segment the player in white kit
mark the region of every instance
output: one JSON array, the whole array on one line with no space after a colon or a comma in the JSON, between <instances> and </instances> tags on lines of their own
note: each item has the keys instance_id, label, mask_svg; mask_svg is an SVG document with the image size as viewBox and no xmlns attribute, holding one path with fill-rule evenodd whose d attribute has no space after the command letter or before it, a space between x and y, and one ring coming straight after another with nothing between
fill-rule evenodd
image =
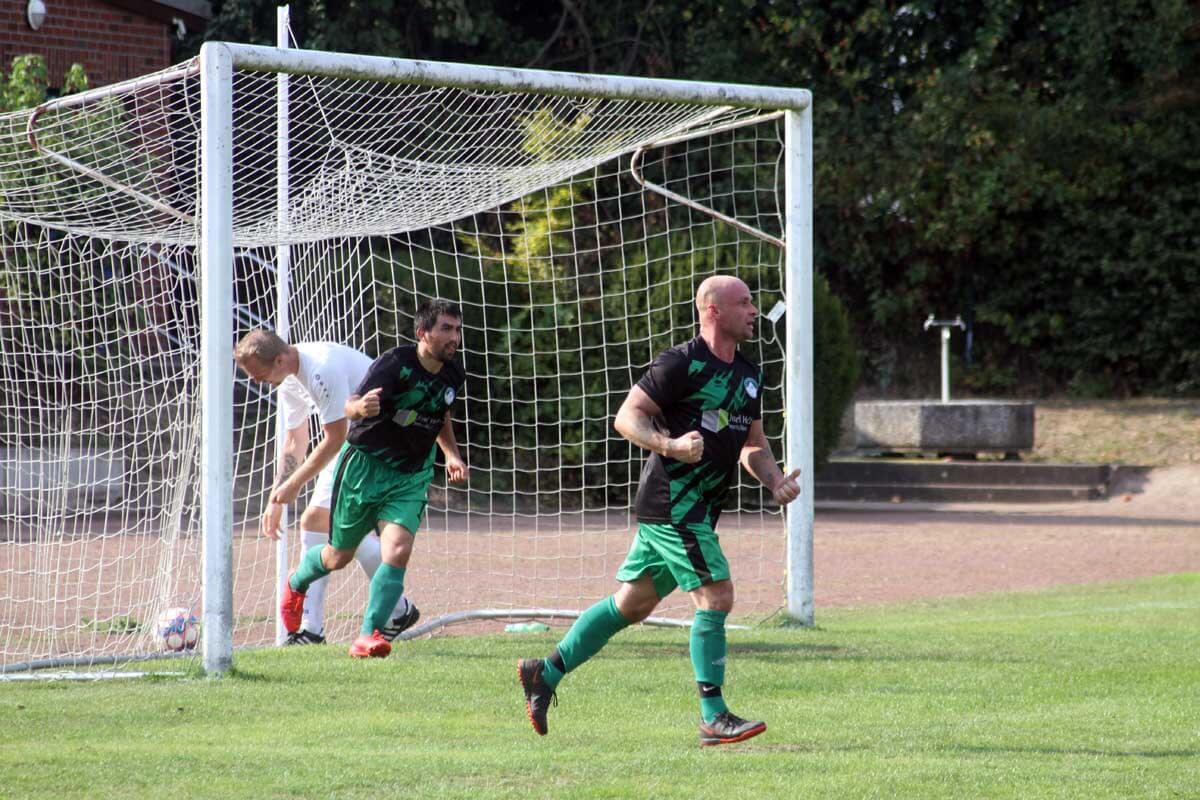
<instances>
[{"instance_id":1,"label":"player in white kit","mask_svg":"<svg viewBox=\"0 0 1200 800\"><path fill-rule=\"evenodd\" d=\"M259 329L250 332L238 343L234 353L237 364L252 380L278 387L277 396L286 431L270 498L261 520L261 532L277 540L283 511L314 476L317 480L309 504L301 516L302 550L329 543L330 511L335 458L346 438L349 425L342 408L350 395L354 393L374 360L349 346L325 342L288 344L271 331ZM301 628L287 637L286 645L324 643L324 614L328 577L311 584L306 594ZM400 598L383 635L390 641L419 620L419 610L405 597ZM378 535L365 536L355 555L369 583L382 560ZM323 428L322 438L309 453L309 415L316 413Z\"/></svg>"}]
</instances>

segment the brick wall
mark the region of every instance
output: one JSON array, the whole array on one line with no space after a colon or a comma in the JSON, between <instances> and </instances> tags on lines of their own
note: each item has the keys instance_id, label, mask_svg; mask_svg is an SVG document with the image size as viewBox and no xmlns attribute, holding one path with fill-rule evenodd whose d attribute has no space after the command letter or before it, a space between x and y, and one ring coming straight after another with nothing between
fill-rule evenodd
<instances>
[{"instance_id":1,"label":"brick wall","mask_svg":"<svg viewBox=\"0 0 1200 800\"><path fill-rule=\"evenodd\" d=\"M72 63L82 63L92 87L109 84L146 74L170 65L170 26L98 0L44 0L48 10L46 20L40 31L31 30L26 21L27 0L0 0L0 65L7 76L14 57L31 53L43 54L47 62L51 90L61 87L64 74Z\"/></svg>"}]
</instances>

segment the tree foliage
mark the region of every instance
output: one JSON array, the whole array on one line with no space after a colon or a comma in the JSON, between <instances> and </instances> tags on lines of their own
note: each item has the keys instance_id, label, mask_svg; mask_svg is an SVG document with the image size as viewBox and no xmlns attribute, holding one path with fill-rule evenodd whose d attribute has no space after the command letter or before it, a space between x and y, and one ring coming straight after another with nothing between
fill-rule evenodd
<instances>
[{"instance_id":1,"label":"tree foliage","mask_svg":"<svg viewBox=\"0 0 1200 800\"><path fill-rule=\"evenodd\" d=\"M923 316L962 313L971 319L976 346L969 370L956 370L966 387L982 391L1067 389L1086 394L1196 391L1200 340L1190 299L1200 287L1195 194L1200 88L1197 82L1197 7L1181 0L1057 3L994 0L964 4L911 3L885 18L860 13L853 31L825 21L821 40L842 42L860 58L827 61L847 83L826 88L825 119L818 110L818 262L856 313L869 358L871 379L882 389L933 385L936 346L919 332ZM878 72L871 50L901 57Z\"/></svg>"},{"instance_id":2,"label":"tree foliage","mask_svg":"<svg viewBox=\"0 0 1200 800\"><path fill-rule=\"evenodd\" d=\"M47 98L49 85L47 64L43 56L36 54L19 55L13 59L11 70L7 75L0 69L0 112L8 112L31 108L43 102ZM88 84L86 73L80 64L74 63L67 70L60 93L64 95L84 90Z\"/></svg>"},{"instance_id":3,"label":"tree foliage","mask_svg":"<svg viewBox=\"0 0 1200 800\"><path fill-rule=\"evenodd\" d=\"M815 93L817 265L850 309L866 359L865 379L880 392L931 390L937 383L936 343L920 330L924 316L963 314L971 325L973 348L954 367L961 391L1200 392L1200 336L1192 301L1200 287L1200 230L1195 188L1200 174L1200 5L1192 0L846 0L804 4L754 0L416 0L325 0L298 7L296 29L306 46L481 63L810 87ZM210 35L246 41L273 41L273 10L244 0L219 1Z\"/></svg>"}]
</instances>

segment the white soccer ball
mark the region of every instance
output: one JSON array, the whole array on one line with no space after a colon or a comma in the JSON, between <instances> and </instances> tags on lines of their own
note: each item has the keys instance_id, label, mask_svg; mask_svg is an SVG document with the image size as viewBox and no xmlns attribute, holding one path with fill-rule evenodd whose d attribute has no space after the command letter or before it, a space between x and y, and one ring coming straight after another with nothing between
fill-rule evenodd
<instances>
[{"instance_id":1,"label":"white soccer ball","mask_svg":"<svg viewBox=\"0 0 1200 800\"><path fill-rule=\"evenodd\" d=\"M173 652L178 652L194 648L199 640L200 626L198 619L186 608L179 607L167 609L159 615L156 627L164 649Z\"/></svg>"}]
</instances>

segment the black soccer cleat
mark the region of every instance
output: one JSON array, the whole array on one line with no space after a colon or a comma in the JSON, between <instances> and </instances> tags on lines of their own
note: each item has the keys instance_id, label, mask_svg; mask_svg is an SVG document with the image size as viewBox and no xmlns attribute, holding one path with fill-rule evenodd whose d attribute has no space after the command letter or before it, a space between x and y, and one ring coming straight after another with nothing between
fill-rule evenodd
<instances>
[{"instance_id":1,"label":"black soccer cleat","mask_svg":"<svg viewBox=\"0 0 1200 800\"><path fill-rule=\"evenodd\" d=\"M543 659L523 659L518 662L518 676L524 692L527 715L535 731L542 736L548 733L547 712L551 704L557 705L556 693L542 679Z\"/></svg>"},{"instance_id":2,"label":"black soccer cleat","mask_svg":"<svg viewBox=\"0 0 1200 800\"><path fill-rule=\"evenodd\" d=\"M766 722L745 720L728 711L718 713L711 722L705 722L701 720L699 728L700 745L708 746L733 743L743 741L763 733L766 729Z\"/></svg>"},{"instance_id":3,"label":"black soccer cleat","mask_svg":"<svg viewBox=\"0 0 1200 800\"><path fill-rule=\"evenodd\" d=\"M284 646L300 645L319 644L324 644L326 640L323 635L317 634L302 629L295 632L289 633L283 645Z\"/></svg>"},{"instance_id":4,"label":"black soccer cleat","mask_svg":"<svg viewBox=\"0 0 1200 800\"><path fill-rule=\"evenodd\" d=\"M406 610L403 614L392 617L384 628L380 632L386 641L392 642L404 631L414 626L420 618L420 613L416 605L409 601Z\"/></svg>"}]
</instances>

